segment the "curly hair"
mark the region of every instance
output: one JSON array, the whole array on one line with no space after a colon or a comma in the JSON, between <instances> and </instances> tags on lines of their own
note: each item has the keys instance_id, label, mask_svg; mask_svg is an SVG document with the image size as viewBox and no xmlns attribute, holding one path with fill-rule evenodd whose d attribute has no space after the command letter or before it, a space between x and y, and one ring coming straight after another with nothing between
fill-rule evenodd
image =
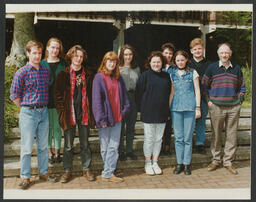
<instances>
[{"instance_id":1,"label":"curly hair","mask_svg":"<svg viewBox=\"0 0 256 202\"><path fill-rule=\"evenodd\" d=\"M152 58L155 57L159 57L161 59L162 63L162 68L165 67L167 62L166 59L162 54L162 52L158 51L155 51L151 52L151 53L149 57L148 57L146 62L144 66L145 69L149 69L151 68L150 63Z\"/></svg>"},{"instance_id":2,"label":"curly hair","mask_svg":"<svg viewBox=\"0 0 256 202\"><path fill-rule=\"evenodd\" d=\"M114 78L119 79L120 75L120 72L119 67L120 61L117 54L113 51L110 51L106 53L103 58L100 66L98 70L98 72L102 72L104 74L109 75L112 73L107 69L106 64L107 60L114 60L116 61L116 65L114 70L113 71Z\"/></svg>"},{"instance_id":3,"label":"curly hair","mask_svg":"<svg viewBox=\"0 0 256 202\"><path fill-rule=\"evenodd\" d=\"M87 54L85 50L83 49L81 45L76 45L72 47L71 47L66 54L65 59L70 62L72 58L73 57L75 56L77 51L79 50L79 51L83 52L83 60L84 62L87 58Z\"/></svg>"}]
</instances>

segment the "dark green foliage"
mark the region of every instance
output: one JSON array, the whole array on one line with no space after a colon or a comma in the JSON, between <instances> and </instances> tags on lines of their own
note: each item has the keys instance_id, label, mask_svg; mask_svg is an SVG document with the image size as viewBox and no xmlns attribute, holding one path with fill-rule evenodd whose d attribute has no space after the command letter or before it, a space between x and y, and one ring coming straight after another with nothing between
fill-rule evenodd
<instances>
[{"instance_id":1,"label":"dark green foliage","mask_svg":"<svg viewBox=\"0 0 256 202\"><path fill-rule=\"evenodd\" d=\"M16 115L18 114L19 108L11 101L9 97L10 95L10 89L14 74L19 69L15 66L5 66L5 78L4 85L5 89L4 100L4 130L5 134L4 137L4 141L7 141L11 131L11 129L18 126L18 118Z\"/></svg>"},{"instance_id":2,"label":"dark green foliage","mask_svg":"<svg viewBox=\"0 0 256 202\"><path fill-rule=\"evenodd\" d=\"M246 87L245 102L250 103L251 103L252 93L252 68L247 65L242 68L244 79L244 80Z\"/></svg>"},{"instance_id":3,"label":"dark green foliage","mask_svg":"<svg viewBox=\"0 0 256 202\"><path fill-rule=\"evenodd\" d=\"M221 18L220 22L224 24L229 24L231 28L218 28L216 31L217 38L222 42L229 42L232 46L233 53L232 57L232 61L239 64L243 66L247 64L251 65L251 56L252 34L252 29L251 25L252 17L252 12L237 12L232 11L228 12L224 12L220 14ZM249 28L245 29L241 26L249 26Z\"/></svg>"}]
</instances>

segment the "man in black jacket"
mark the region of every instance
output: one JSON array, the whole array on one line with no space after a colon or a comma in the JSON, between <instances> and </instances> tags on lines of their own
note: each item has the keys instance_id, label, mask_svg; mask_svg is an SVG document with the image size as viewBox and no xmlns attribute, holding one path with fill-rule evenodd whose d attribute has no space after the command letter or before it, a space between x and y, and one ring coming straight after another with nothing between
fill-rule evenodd
<instances>
[{"instance_id":1,"label":"man in black jacket","mask_svg":"<svg viewBox=\"0 0 256 202\"><path fill-rule=\"evenodd\" d=\"M191 63L190 67L195 69L198 72L199 76L200 90L201 88L201 84L202 78L210 62L204 58L204 46L203 41L199 38L194 38L190 43L190 50L193 56L191 60ZM207 103L203 100L201 98L201 118L197 119L196 120L196 124L195 128L196 132L195 151L198 153L202 154L206 154L206 151L204 145L205 138L206 122L206 117L208 113L208 107Z\"/></svg>"}]
</instances>

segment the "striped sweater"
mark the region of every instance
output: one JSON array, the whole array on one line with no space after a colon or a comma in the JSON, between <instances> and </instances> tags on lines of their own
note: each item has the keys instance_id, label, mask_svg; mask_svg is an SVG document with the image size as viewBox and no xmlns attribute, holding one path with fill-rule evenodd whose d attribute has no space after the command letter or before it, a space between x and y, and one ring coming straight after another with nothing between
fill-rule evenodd
<instances>
[{"instance_id":1,"label":"striped sweater","mask_svg":"<svg viewBox=\"0 0 256 202\"><path fill-rule=\"evenodd\" d=\"M241 102L246 90L242 72L240 66L236 64L231 67L227 69L223 66L219 67L219 61L209 65L202 79L202 90L201 90L203 98L207 101L211 101L215 104L219 105L230 106L235 105Z\"/></svg>"}]
</instances>

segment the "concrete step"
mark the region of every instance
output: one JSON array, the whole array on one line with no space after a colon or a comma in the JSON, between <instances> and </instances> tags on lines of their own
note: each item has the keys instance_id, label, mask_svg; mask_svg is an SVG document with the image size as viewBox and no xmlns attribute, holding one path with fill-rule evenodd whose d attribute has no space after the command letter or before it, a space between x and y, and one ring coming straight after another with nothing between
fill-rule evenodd
<instances>
[{"instance_id":1,"label":"concrete step","mask_svg":"<svg viewBox=\"0 0 256 202\"><path fill-rule=\"evenodd\" d=\"M4 144L4 154L5 158L9 157L18 156L20 155L20 139L13 139L8 143ZM247 145L249 146L251 142L251 131L238 131L238 145L244 146ZM144 138L143 133L136 135L134 141L134 150L142 153L143 151L143 144ZM99 137L93 136L89 137L90 147L93 153L99 153L100 149ZM74 153L78 153L80 150L79 138L77 136L74 140ZM209 131L207 134L206 132L205 143L206 147L210 147L211 139L211 134ZM34 140L33 150L32 155L36 155L36 144ZM171 148L174 148L174 137L172 134L171 143ZM64 142L64 140L62 140L61 153L63 152ZM222 142L224 143L225 136L223 133ZM195 133L193 138L195 139Z\"/></svg>"},{"instance_id":2,"label":"concrete step","mask_svg":"<svg viewBox=\"0 0 256 202\"><path fill-rule=\"evenodd\" d=\"M14 157L10 158L4 158L4 177L19 176L20 166L19 157ZM142 168L144 167L144 155L138 152L134 152L138 155L138 160L134 161L135 160L119 161L116 169ZM203 155L194 153L192 155L192 163L191 161L192 166L198 164L207 164L211 162L212 157L209 149L207 149L207 154ZM250 146L239 146L236 153L236 161L243 160L250 160ZM165 167L172 166L176 165L176 157L174 153L170 156L159 156L159 166L163 168ZM91 168L93 170L103 170L103 163L100 154L93 153L92 157ZM79 154L75 154L73 162L73 172L81 172L82 170L80 158ZM59 173L63 173L63 169L62 164L55 164L53 165L49 164L49 172L58 174ZM32 156L31 163L31 174L33 175L38 174L37 165L37 158Z\"/></svg>"},{"instance_id":3,"label":"concrete step","mask_svg":"<svg viewBox=\"0 0 256 202\"><path fill-rule=\"evenodd\" d=\"M251 130L251 118L245 117L239 119L239 123L238 130ZM143 122L139 121L137 121L135 125L135 132L136 134L140 134L144 133L144 131ZM13 139L19 139L20 137L20 132L19 128L13 128L11 133L10 136L10 140ZM211 131L211 126L210 119L207 119L206 122L206 131L209 132ZM90 136L98 136L98 129L91 129L90 132ZM78 133L76 133L76 136L78 136Z\"/></svg>"}]
</instances>

